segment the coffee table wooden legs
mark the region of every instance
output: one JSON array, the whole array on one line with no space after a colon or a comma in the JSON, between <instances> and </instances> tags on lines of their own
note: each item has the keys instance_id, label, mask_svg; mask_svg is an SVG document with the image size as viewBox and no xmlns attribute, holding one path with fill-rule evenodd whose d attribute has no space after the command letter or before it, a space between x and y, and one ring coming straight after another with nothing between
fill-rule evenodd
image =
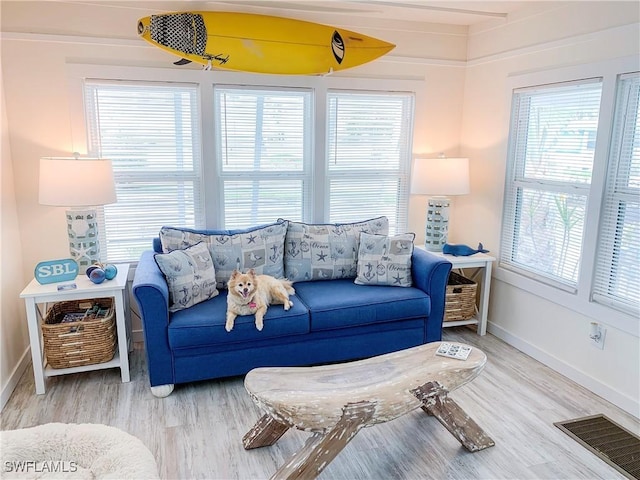
<instances>
[{"instance_id":1,"label":"coffee table wooden legs","mask_svg":"<svg viewBox=\"0 0 640 480\"><path fill-rule=\"evenodd\" d=\"M475 452L495 445L494 441L477 425L455 401L448 397L448 392L442 385L437 382L429 382L411 391L423 404L422 409L429 414L435 416L438 420L465 448L471 452Z\"/></svg>"},{"instance_id":2,"label":"coffee table wooden legs","mask_svg":"<svg viewBox=\"0 0 640 480\"><path fill-rule=\"evenodd\" d=\"M375 406L368 402L348 404L343 410L343 415L333 428L324 433L316 433L305 443L304 447L293 455L271 478L272 480L279 479L315 479L322 471L339 453L375 413Z\"/></svg>"},{"instance_id":3,"label":"coffee table wooden legs","mask_svg":"<svg viewBox=\"0 0 640 480\"><path fill-rule=\"evenodd\" d=\"M360 402L346 405L343 410L343 415L334 427L323 433L314 433L300 450L294 454L291 458L274 473L271 479L285 479L289 480L298 479L311 479L316 478L358 432L373 416L375 412L375 404L368 402ZM288 428L288 427L265 414L242 440L246 449L272 445L277 441Z\"/></svg>"},{"instance_id":4,"label":"coffee table wooden legs","mask_svg":"<svg viewBox=\"0 0 640 480\"><path fill-rule=\"evenodd\" d=\"M363 427L371 424L375 414L375 403L370 402L347 403L340 419L334 426L323 433L314 433L301 450L295 453L271 478L276 479L314 479L328 465L359 431ZM439 420L468 451L475 452L495 445L494 441L461 409L457 403L448 397L448 391L439 382L429 382L410 391L422 404L422 409ZM290 427L267 414L266 413L243 438L244 449L250 449L273 445Z\"/></svg>"},{"instance_id":5,"label":"coffee table wooden legs","mask_svg":"<svg viewBox=\"0 0 640 480\"><path fill-rule=\"evenodd\" d=\"M269 415L265 413L250 431L245 434L242 441L245 449L252 449L261 447L274 445L289 428L288 426L280 422Z\"/></svg>"}]
</instances>

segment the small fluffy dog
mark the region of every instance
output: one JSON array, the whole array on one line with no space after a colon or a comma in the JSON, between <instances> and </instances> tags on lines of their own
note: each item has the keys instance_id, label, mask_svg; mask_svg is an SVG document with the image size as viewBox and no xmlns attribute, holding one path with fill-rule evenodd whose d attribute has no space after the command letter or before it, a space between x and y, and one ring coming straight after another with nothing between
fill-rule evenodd
<instances>
[{"instance_id":1,"label":"small fluffy dog","mask_svg":"<svg viewBox=\"0 0 640 480\"><path fill-rule=\"evenodd\" d=\"M289 310L293 304L288 297L296 292L289 280L277 279L268 275L257 275L253 268L246 273L242 273L237 270L233 271L228 284L227 308L225 329L228 333L233 329L235 320L238 315L255 315L255 323L257 330L261 331L263 327L263 318L270 304L284 304L284 310Z\"/></svg>"}]
</instances>

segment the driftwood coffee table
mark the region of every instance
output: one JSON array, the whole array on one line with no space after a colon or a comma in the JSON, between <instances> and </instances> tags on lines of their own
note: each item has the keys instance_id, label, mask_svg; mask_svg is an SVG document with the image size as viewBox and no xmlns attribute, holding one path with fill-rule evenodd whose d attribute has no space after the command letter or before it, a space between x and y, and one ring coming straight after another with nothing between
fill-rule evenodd
<instances>
[{"instance_id":1,"label":"driftwood coffee table","mask_svg":"<svg viewBox=\"0 0 640 480\"><path fill-rule=\"evenodd\" d=\"M437 418L469 451L474 452L495 445L483 430L446 394L475 378L482 370L486 361L485 353L474 347L466 361L434 355L441 342L435 342L408 349L354 362L313 367L279 367L258 368L249 372L245 379L245 387L256 404L266 413L243 438L244 449L249 449L272 445L290 428L313 432L313 436L271 478L278 479L315 478L339 453L361 428L392 420L418 408Z\"/></svg>"}]
</instances>

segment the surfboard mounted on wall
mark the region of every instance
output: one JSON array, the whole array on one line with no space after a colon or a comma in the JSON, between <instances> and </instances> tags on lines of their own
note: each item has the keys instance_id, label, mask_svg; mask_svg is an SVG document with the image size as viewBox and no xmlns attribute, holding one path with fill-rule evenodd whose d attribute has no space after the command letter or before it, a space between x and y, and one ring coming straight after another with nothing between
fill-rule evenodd
<instances>
[{"instance_id":1,"label":"surfboard mounted on wall","mask_svg":"<svg viewBox=\"0 0 640 480\"><path fill-rule=\"evenodd\" d=\"M395 45L378 39L347 30L305 21L257 14L228 12L178 12L147 16L138 21L138 35L153 45L180 57L176 64L183 65L192 62L203 64L208 68L214 67L228 70L257 73L298 75L311 74L325 74L358 66L371 61L391 51Z\"/></svg>"}]
</instances>

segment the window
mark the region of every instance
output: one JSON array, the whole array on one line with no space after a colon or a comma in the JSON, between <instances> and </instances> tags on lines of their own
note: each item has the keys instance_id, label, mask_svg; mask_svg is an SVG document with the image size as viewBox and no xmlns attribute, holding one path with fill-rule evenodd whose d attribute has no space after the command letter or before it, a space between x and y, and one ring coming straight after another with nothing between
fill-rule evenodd
<instances>
[{"instance_id":1,"label":"window","mask_svg":"<svg viewBox=\"0 0 640 480\"><path fill-rule=\"evenodd\" d=\"M330 91L328 95L327 156L327 169L329 222L347 222L382 215L388 216L391 234L405 232L407 222L408 198L408 185L411 155L413 116L413 96L409 94L377 93L362 93Z\"/></svg>"},{"instance_id":2,"label":"window","mask_svg":"<svg viewBox=\"0 0 640 480\"><path fill-rule=\"evenodd\" d=\"M85 154L113 159L118 202L104 207L101 244L109 262L136 262L164 225L217 229L234 229L274 222L278 217L312 223L356 221L387 214L394 232L406 230L413 119L414 91L423 87L422 81L303 76L260 76L218 71L213 77L196 70L158 69L69 64L69 83L76 94L71 97L73 147Z\"/></svg>"},{"instance_id":3,"label":"window","mask_svg":"<svg viewBox=\"0 0 640 480\"><path fill-rule=\"evenodd\" d=\"M84 89L90 154L112 159L118 202L104 207L104 225L101 229L105 236L100 243L106 246L106 258L113 262L137 260L143 250L148 250L162 225L179 225L189 227L203 227L204 221L201 194L200 166L201 160L200 120L198 108L198 88L193 85L97 81L86 80Z\"/></svg>"},{"instance_id":4,"label":"window","mask_svg":"<svg viewBox=\"0 0 640 480\"><path fill-rule=\"evenodd\" d=\"M300 221L306 217L310 209L312 124L311 117L311 90L258 89L215 86L216 145L220 176L222 181L225 228L247 227L272 222L279 217Z\"/></svg>"},{"instance_id":5,"label":"window","mask_svg":"<svg viewBox=\"0 0 640 480\"><path fill-rule=\"evenodd\" d=\"M609 155L608 172L599 232L600 232L593 297L594 301L613 306L635 314L640 303L640 221L640 113L639 105L640 91L640 73L619 76L617 87L612 143Z\"/></svg>"},{"instance_id":6,"label":"window","mask_svg":"<svg viewBox=\"0 0 640 480\"><path fill-rule=\"evenodd\" d=\"M508 167L505 195L501 252L501 265L571 291L576 291L581 266L586 212L588 206L595 150L595 139L598 125L602 83L601 78L560 84L516 90L513 97Z\"/></svg>"},{"instance_id":7,"label":"window","mask_svg":"<svg viewBox=\"0 0 640 480\"><path fill-rule=\"evenodd\" d=\"M637 57L623 57L602 62L522 74L510 79L512 101L500 255L496 278L589 317L602 320L620 330L638 336L640 305L640 88L640 76Z\"/></svg>"}]
</instances>

